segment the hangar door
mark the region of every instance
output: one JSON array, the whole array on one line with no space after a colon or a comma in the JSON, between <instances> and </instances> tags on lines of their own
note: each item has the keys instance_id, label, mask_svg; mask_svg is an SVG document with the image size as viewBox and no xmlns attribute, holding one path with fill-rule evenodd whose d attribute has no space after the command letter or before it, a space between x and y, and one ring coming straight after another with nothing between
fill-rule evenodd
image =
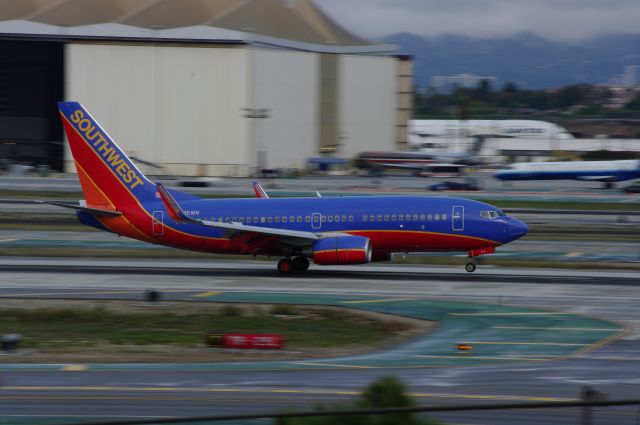
<instances>
[{"instance_id":1,"label":"hangar door","mask_svg":"<svg viewBox=\"0 0 640 425\"><path fill-rule=\"evenodd\" d=\"M59 42L42 42L11 40L0 40L0 167L6 167L8 162L29 165L48 165L53 169L62 171L63 147L62 126L58 115L56 102L63 99L63 44Z\"/></svg>"}]
</instances>

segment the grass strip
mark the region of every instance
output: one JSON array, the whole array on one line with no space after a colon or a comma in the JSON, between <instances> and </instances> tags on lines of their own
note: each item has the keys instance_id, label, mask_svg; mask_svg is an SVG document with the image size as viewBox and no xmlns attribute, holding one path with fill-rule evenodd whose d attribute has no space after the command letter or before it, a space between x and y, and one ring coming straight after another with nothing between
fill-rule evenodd
<instances>
[{"instance_id":1,"label":"grass strip","mask_svg":"<svg viewBox=\"0 0 640 425\"><path fill-rule=\"evenodd\" d=\"M186 347L202 347L207 334L242 333L277 333L285 335L288 348L337 347L378 344L397 332L411 328L408 323L377 320L345 310L286 306L272 306L192 303L193 308L181 303L180 309L150 308L140 303L130 303L126 309L106 308L104 304L88 308L58 308L49 306L38 308L0 308L0 329L24 335L23 347L56 351L110 345L166 345Z\"/></svg>"}]
</instances>

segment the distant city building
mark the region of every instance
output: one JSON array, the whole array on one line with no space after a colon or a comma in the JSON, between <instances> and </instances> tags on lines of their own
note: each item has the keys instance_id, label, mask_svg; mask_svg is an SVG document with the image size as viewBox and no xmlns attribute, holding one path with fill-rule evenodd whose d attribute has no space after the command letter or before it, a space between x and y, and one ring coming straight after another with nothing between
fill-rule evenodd
<instances>
[{"instance_id":1,"label":"distant city building","mask_svg":"<svg viewBox=\"0 0 640 425\"><path fill-rule=\"evenodd\" d=\"M431 81L431 87L440 90L444 89L446 90L457 86L460 87L470 88L477 87L479 83L485 80L489 82L494 86L498 77L492 76L480 76L472 74L465 74L460 74L448 76L432 76Z\"/></svg>"}]
</instances>

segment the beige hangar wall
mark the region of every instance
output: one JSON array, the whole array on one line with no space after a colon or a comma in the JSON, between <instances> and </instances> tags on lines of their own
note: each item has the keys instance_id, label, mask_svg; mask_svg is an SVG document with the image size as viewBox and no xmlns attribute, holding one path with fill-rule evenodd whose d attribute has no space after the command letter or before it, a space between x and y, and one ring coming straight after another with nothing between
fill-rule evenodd
<instances>
[{"instance_id":1,"label":"beige hangar wall","mask_svg":"<svg viewBox=\"0 0 640 425\"><path fill-rule=\"evenodd\" d=\"M65 57L66 77L66 99L79 101L85 106L125 152L168 167L175 175L247 175L251 158L248 129L241 110L247 105L248 49L244 47L140 45L81 43L66 45ZM73 165L67 148L65 155L65 168L71 172Z\"/></svg>"},{"instance_id":2,"label":"beige hangar wall","mask_svg":"<svg viewBox=\"0 0 640 425\"><path fill-rule=\"evenodd\" d=\"M362 151L375 150L387 151L396 149L395 142L396 108L396 74L397 68L396 59L392 57L382 57L347 55L342 55L339 62L339 136L341 145L339 151L339 156L349 158Z\"/></svg>"},{"instance_id":3,"label":"beige hangar wall","mask_svg":"<svg viewBox=\"0 0 640 425\"><path fill-rule=\"evenodd\" d=\"M268 109L268 118L254 118L249 120L253 136L253 158L257 162L259 150L266 150L266 168L304 168L306 159L315 155L318 119L317 108L318 84L318 55L314 53L257 49L253 49L251 58L252 80L251 108Z\"/></svg>"}]
</instances>

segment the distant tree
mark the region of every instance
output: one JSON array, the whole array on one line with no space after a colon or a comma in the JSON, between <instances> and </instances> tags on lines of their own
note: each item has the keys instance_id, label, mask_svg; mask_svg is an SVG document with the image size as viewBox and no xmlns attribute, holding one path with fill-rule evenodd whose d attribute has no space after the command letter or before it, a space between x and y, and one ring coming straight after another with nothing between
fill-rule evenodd
<instances>
[{"instance_id":1,"label":"distant tree","mask_svg":"<svg viewBox=\"0 0 640 425\"><path fill-rule=\"evenodd\" d=\"M518 93L520 90L516 84L512 82L507 82L503 87L502 91L506 93Z\"/></svg>"},{"instance_id":2,"label":"distant tree","mask_svg":"<svg viewBox=\"0 0 640 425\"><path fill-rule=\"evenodd\" d=\"M588 95L589 91L589 87L585 85L572 85L563 88L559 90L556 94L554 101L554 106L558 108L567 108L576 105L585 99Z\"/></svg>"},{"instance_id":3,"label":"distant tree","mask_svg":"<svg viewBox=\"0 0 640 425\"><path fill-rule=\"evenodd\" d=\"M493 95L493 89L491 83L488 79L482 79L478 84L475 90L473 91L472 96L474 100L482 102L491 102Z\"/></svg>"},{"instance_id":4,"label":"distant tree","mask_svg":"<svg viewBox=\"0 0 640 425\"><path fill-rule=\"evenodd\" d=\"M640 111L640 92L638 92L632 100L625 105L625 109L633 111Z\"/></svg>"}]
</instances>

